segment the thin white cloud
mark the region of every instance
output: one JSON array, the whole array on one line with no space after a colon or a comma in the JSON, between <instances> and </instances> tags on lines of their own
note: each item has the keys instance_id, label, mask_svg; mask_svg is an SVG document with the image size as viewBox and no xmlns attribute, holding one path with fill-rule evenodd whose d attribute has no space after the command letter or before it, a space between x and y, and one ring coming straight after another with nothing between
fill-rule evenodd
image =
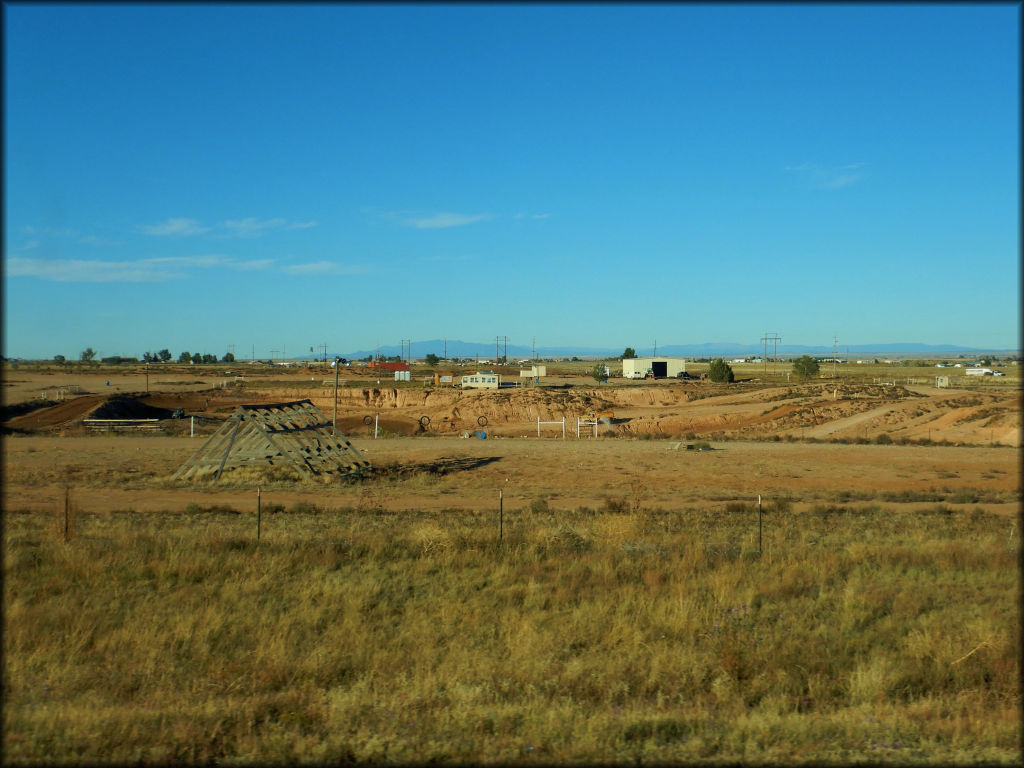
<instances>
[{"instance_id":1,"label":"thin white cloud","mask_svg":"<svg viewBox=\"0 0 1024 768\"><path fill-rule=\"evenodd\" d=\"M231 257L218 254L210 255L173 257L155 257L139 260L143 264L189 267L210 268L220 267L238 270L253 270L267 268L273 264L273 259L260 259L245 261L240 261Z\"/></svg>"},{"instance_id":2,"label":"thin white cloud","mask_svg":"<svg viewBox=\"0 0 1024 768\"><path fill-rule=\"evenodd\" d=\"M265 269L269 267L274 263L274 259L255 259L255 260L235 262L225 265L231 269L247 271L251 271Z\"/></svg>"},{"instance_id":3,"label":"thin white cloud","mask_svg":"<svg viewBox=\"0 0 1024 768\"><path fill-rule=\"evenodd\" d=\"M33 277L58 282L159 282L187 277L186 273L172 271L139 261L131 262L116 262L70 259L39 259L20 257L13 257L5 262L6 273L10 277Z\"/></svg>"},{"instance_id":4,"label":"thin white cloud","mask_svg":"<svg viewBox=\"0 0 1024 768\"><path fill-rule=\"evenodd\" d=\"M861 180L864 174L859 172L865 163L853 163L837 166L824 166L812 163L802 163L798 165L785 166L783 170L797 177L810 187L816 189L838 189L850 186Z\"/></svg>"},{"instance_id":5,"label":"thin white cloud","mask_svg":"<svg viewBox=\"0 0 1024 768\"><path fill-rule=\"evenodd\" d=\"M203 255L205 256L157 257L123 261L112 261L77 259L44 259L21 257L13 257L5 263L7 277L31 277L58 282L160 282L191 277L194 269L222 268L247 271L265 269L274 264L272 259L241 261L221 255Z\"/></svg>"},{"instance_id":6,"label":"thin white cloud","mask_svg":"<svg viewBox=\"0 0 1024 768\"><path fill-rule=\"evenodd\" d=\"M162 223L154 225L139 225L138 229L145 234L157 236L187 236L203 234L209 231L209 227L204 227L195 220L188 218L171 218Z\"/></svg>"},{"instance_id":7,"label":"thin white cloud","mask_svg":"<svg viewBox=\"0 0 1024 768\"><path fill-rule=\"evenodd\" d=\"M335 262L327 261L318 261L302 264L295 264L284 267L284 271L291 274L302 275L322 275L326 274L343 275L363 274L368 271L365 267L339 264Z\"/></svg>"},{"instance_id":8,"label":"thin white cloud","mask_svg":"<svg viewBox=\"0 0 1024 768\"><path fill-rule=\"evenodd\" d=\"M251 237L261 235L265 230L280 228L286 225L286 220L281 218L277 218L262 220L253 217L250 217L238 220L229 220L222 222L222 226L233 234L242 237Z\"/></svg>"},{"instance_id":9,"label":"thin white cloud","mask_svg":"<svg viewBox=\"0 0 1024 768\"><path fill-rule=\"evenodd\" d=\"M123 241L108 240L106 239L100 238L94 235L86 235L78 239L79 244L102 246L109 246L122 245Z\"/></svg>"},{"instance_id":10,"label":"thin white cloud","mask_svg":"<svg viewBox=\"0 0 1024 768\"><path fill-rule=\"evenodd\" d=\"M401 221L403 225L420 229L437 229L459 227L494 218L492 214L466 214L441 212L426 217L408 218Z\"/></svg>"},{"instance_id":11,"label":"thin white cloud","mask_svg":"<svg viewBox=\"0 0 1024 768\"><path fill-rule=\"evenodd\" d=\"M821 188L830 189L836 189L852 185L861 179L860 174L842 174L828 179L819 185Z\"/></svg>"},{"instance_id":12,"label":"thin white cloud","mask_svg":"<svg viewBox=\"0 0 1024 768\"><path fill-rule=\"evenodd\" d=\"M138 260L141 264L179 266L184 267L189 266L210 268L208 267L222 266L231 261L229 257L218 255L204 255L200 256L154 257Z\"/></svg>"},{"instance_id":13,"label":"thin white cloud","mask_svg":"<svg viewBox=\"0 0 1024 768\"><path fill-rule=\"evenodd\" d=\"M221 236L234 237L257 237L268 231L280 229L292 230L297 229L305 229L317 226L318 222L313 220L296 222L289 222L283 218L261 219L254 217L224 220L215 227L204 226L195 219L185 218L170 218L160 224L140 225L136 228L146 235L161 236L191 236L220 231Z\"/></svg>"},{"instance_id":14,"label":"thin white cloud","mask_svg":"<svg viewBox=\"0 0 1024 768\"><path fill-rule=\"evenodd\" d=\"M75 229L68 227L51 227L47 226L41 227L37 227L30 225L25 225L21 228L22 234L33 235L37 235L48 238L58 238L77 237L79 233Z\"/></svg>"}]
</instances>

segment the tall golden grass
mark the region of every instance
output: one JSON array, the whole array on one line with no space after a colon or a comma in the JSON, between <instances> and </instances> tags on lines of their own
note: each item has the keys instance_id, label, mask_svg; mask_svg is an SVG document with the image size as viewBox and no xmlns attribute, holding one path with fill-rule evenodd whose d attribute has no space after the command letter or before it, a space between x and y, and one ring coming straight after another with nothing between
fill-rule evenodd
<instances>
[{"instance_id":1,"label":"tall golden grass","mask_svg":"<svg viewBox=\"0 0 1024 768\"><path fill-rule=\"evenodd\" d=\"M497 510L435 513L302 509L264 515L258 543L253 515L215 507L182 513L77 515L66 544L56 514L5 514L4 750L7 763L428 761L487 762L1020 762L1019 534L1006 517L941 507L915 514L890 506L836 506L800 513L777 509L765 514L763 552L758 555L756 508L734 504L729 511L558 510L537 502L525 509L507 510L499 542Z\"/></svg>"}]
</instances>

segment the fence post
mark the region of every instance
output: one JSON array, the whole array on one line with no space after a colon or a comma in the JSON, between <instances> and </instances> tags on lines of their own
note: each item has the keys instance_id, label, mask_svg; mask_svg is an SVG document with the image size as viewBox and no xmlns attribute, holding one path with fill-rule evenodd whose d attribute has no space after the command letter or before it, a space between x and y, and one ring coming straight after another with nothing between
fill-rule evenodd
<instances>
[{"instance_id":1,"label":"fence post","mask_svg":"<svg viewBox=\"0 0 1024 768\"><path fill-rule=\"evenodd\" d=\"M503 539L503 490L499 489L499 541Z\"/></svg>"},{"instance_id":2,"label":"fence post","mask_svg":"<svg viewBox=\"0 0 1024 768\"><path fill-rule=\"evenodd\" d=\"M762 554L762 509L761 496L759 493L758 498L758 551L759 555Z\"/></svg>"},{"instance_id":3,"label":"fence post","mask_svg":"<svg viewBox=\"0 0 1024 768\"><path fill-rule=\"evenodd\" d=\"M65 487L64 512L64 516L63 539L64 543L68 543L70 531L70 510L69 487Z\"/></svg>"},{"instance_id":4,"label":"fence post","mask_svg":"<svg viewBox=\"0 0 1024 768\"><path fill-rule=\"evenodd\" d=\"M261 532L261 489L258 485L257 492L257 541L260 542Z\"/></svg>"}]
</instances>

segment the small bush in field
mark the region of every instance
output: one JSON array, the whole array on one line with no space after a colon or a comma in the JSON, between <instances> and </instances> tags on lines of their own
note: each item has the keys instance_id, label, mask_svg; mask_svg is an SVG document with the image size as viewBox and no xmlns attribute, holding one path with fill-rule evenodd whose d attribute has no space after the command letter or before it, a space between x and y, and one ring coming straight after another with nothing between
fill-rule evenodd
<instances>
[{"instance_id":1,"label":"small bush in field","mask_svg":"<svg viewBox=\"0 0 1024 768\"><path fill-rule=\"evenodd\" d=\"M731 383L735 379L733 370L723 359L719 358L712 361L709 365L708 372L708 376L713 382L720 383Z\"/></svg>"}]
</instances>

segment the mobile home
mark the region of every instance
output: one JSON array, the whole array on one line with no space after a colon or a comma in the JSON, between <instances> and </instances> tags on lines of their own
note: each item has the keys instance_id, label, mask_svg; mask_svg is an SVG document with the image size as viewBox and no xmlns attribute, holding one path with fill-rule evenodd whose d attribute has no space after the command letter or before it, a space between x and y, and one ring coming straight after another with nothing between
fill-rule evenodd
<instances>
[{"instance_id":1,"label":"mobile home","mask_svg":"<svg viewBox=\"0 0 1024 768\"><path fill-rule=\"evenodd\" d=\"M463 389L474 388L488 388L499 389L499 375L492 372L478 372L474 374L465 375L461 377L461 385Z\"/></svg>"}]
</instances>

